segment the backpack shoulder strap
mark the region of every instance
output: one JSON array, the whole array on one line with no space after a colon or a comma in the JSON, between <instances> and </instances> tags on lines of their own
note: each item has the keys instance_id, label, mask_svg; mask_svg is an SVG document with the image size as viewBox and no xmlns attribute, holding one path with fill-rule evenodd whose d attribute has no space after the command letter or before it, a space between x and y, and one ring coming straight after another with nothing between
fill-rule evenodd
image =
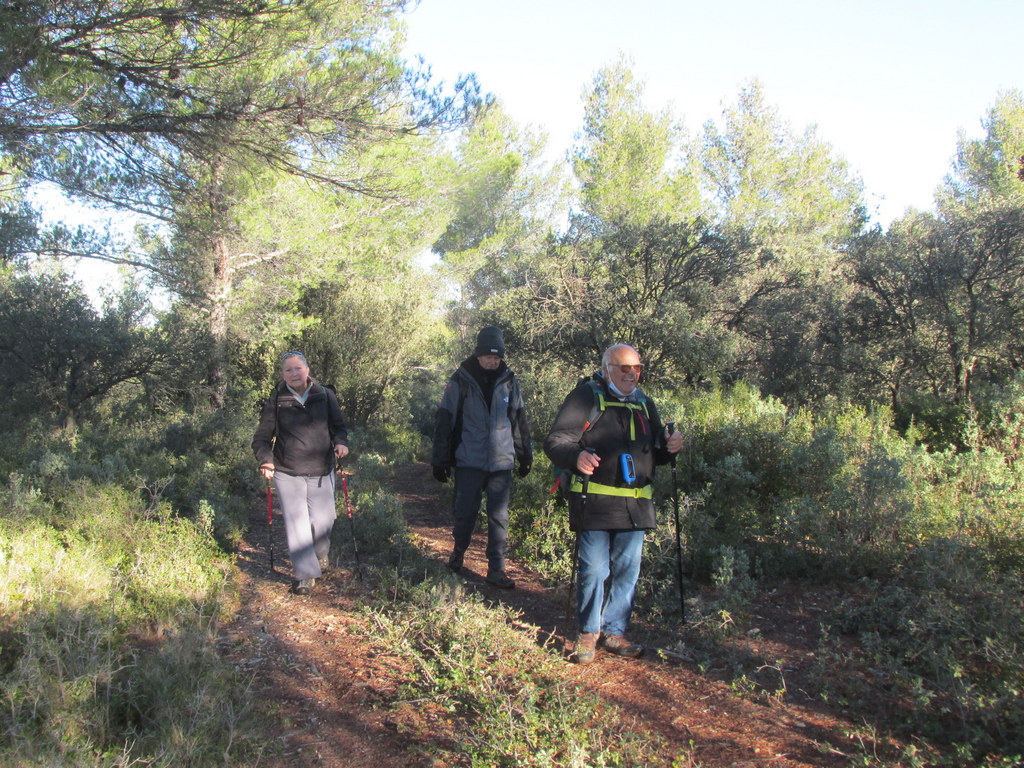
<instances>
[{"instance_id":1,"label":"backpack shoulder strap","mask_svg":"<svg viewBox=\"0 0 1024 768\"><path fill-rule=\"evenodd\" d=\"M279 397L280 391L279 387L275 385L271 398L273 401L274 423L274 429L272 438L275 442L278 438L279 434L278 426L279 422Z\"/></svg>"},{"instance_id":2,"label":"backpack shoulder strap","mask_svg":"<svg viewBox=\"0 0 1024 768\"><path fill-rule=\"evenodd\" d=\"M607 405L602 388L598 382L591 377L587 377L584 381L590 386L593 395L594 401L583 429L584 433L594 426L606 409Z\"/></svg>"},{"instance_id":3,"label":"backpack shoulder strap","mask_svg":"<svg viewBox=\"0 0 1024 768\"><path fill-rule=\"evenodd\" d=\"M467 387L460 382L458 376L453 376L452 379L458 390L456 410L452 428L452 448L451 453L454 454L461 440L463 420L463 413L464 405L468 392Z\"/></svg>"},{"instance_id":4,"label":"backpack shoulder strap","mask_svg":"<svg viewBox=\"0 0 1024 768\"><path fill-rule=\"evenodd\" d=\"M638 395L635 401L630 402L610 401L606 400L604 392L596 381L590 378L589 383L593 391L595 402L584 428L584 433L593 426L607 408L613 406L627 409L632 413L638 413L642 411L644 417L650 422L650 415L647 403L647 398L644 392L638 389ZM634 427L631 415L630 420L630 436L632 440ZM640 423L646 433L646 428L641 418Z\"/></svg>"},{"instance_id":5,"label":"backpack shoulder strap","mask_svg":"<svg viewBox=\"0 0 1024 768\"><path fill-rule=\"evenodd\" d=\"M580 379L578 386L587 383L592 391L594 400L580 436L579 442L582 448L583 435L593 427L605 410L606 402L600 385L591 375ZM568 495L572 477L574 473L570 470L560 469L554 466L555 480L548 493L553 496L560 488L563 494Z\"/></svg>"},{"instance_id":6,"label":"backpack shoulder strap","mask_svg":"<svg viewBox=\"0 0 1024 768\"><path fill-rule=\"evenodd\" d=\"M646 416L649 422L650 419L650 413L648 407L648 398L643 390L637 387L638 396L637 403L641 406L645 416Z\"/></svg>"}]
</instances>

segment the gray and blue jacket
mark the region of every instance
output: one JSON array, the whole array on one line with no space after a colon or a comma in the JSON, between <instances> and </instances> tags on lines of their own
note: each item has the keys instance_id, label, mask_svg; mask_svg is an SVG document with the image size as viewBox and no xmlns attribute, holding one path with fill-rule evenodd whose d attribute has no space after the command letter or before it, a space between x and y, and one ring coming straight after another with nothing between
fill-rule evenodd
<instances>
[{"instance_id":1,"label":"gray and blue jacket","mask_svg":"<svg viewBox=\"0 0 1024 768\"><path fill-rule=\"evenodd\" d=\"M469 357L450 377L436 414L431 463L436 466L473 468L489 472L512 470L517 460L521 464L532 464L532 444L529 426L517 378L504 362L493 372L483 371L475 357Z\"/></svg>"}]
</instances>

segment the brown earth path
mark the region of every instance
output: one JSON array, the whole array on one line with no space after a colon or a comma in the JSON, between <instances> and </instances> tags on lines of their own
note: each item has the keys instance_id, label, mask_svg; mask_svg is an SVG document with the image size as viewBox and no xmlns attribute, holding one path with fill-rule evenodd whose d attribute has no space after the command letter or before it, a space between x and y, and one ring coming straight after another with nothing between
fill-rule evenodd
<instances>
[{"instance_id":1,"label":"brown earth path","mask_svg":"<svg viewBox=\"0 0 1024 768\"><path fill-rule=\"evenodd\" d=\"M441 766L431 755L431 739L443 738L416 708L395 706L397 691L408 671L401 662L363 639L361 606L372 600L371 590L356 578L347 531L340 531L341 552L331 553L341 561L306 598L289 594L290 579L282 525L273 526L276 572L268 569L264 508L253 516L252 539L238 555L243 578L242 604L236 619L218 637L222 654L252 678L252 687L265 712L265 751L253 764L271 768ZM828 768L849 765L855 749L845 735L854 725L801 693L798 683L813 664L817 630L815 599L783 587L756 605L757 631L742 639L744 653L767 660L768 671L780 669L788 690L784 698L743 696L733 690L714 668L703 672L682 653L650 654L639 660L623 660L600 651L594 664L583 667L566 662L564 674L618 706L626 718L660 735L666 744L664 765L686 766L708 768ZM512 562L508 574L518 582L514 590L499 590L485 583L484 536L479 531L466 558L465 579L469 588L521 612L520 628L568 655L574 630L565 615L565 590L547 588L536 575ZM395 472L390 487L403 501L410 530L423 551L443 562L451 545L446 491L431 478L428 465L413 463ZM630 634L638 640L660 648L680 648L677 628L637 625ZM337 524L349 525L343 515Z\"/></svg>"}]
</instances>

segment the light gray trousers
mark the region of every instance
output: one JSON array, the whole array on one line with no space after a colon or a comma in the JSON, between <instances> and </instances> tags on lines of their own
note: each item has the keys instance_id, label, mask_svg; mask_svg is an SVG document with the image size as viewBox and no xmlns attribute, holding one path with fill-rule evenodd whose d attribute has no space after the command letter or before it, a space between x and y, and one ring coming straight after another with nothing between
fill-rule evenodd
<instances>
[{"instance_id":1,"label":"light gray trousers","mask_svg":"<svg viewBox=\"0 0 1024 768\"><path fill-rule=\"evenodd\" d=\"M317 558L325 558L329 553L331 532L336 518L335 499L335 479L333 474L315 477L291 476L278 471L274 475L274 482L284 519L287 540L294 579L299 580L319 578L322 574Z\"/></svg>"}]
</instances>

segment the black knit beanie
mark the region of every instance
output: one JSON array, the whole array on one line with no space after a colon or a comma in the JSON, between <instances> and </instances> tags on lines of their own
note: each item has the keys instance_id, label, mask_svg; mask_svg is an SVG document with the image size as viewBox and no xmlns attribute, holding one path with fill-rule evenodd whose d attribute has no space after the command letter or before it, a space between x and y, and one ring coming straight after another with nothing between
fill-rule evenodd
<instances>
[{"instance_id":1,"label":"black knit beanie","mask_svg":"<svg viewBox=\"0 0 1024 768\"><path fill-rule=\"evenodd\" d=\"M496 355L502 358L505 356L505 347L501 330L494 326L486 326L479 331L474 352L474 356L478 357L486 355Z\"/></svg>"}]
</instances>

